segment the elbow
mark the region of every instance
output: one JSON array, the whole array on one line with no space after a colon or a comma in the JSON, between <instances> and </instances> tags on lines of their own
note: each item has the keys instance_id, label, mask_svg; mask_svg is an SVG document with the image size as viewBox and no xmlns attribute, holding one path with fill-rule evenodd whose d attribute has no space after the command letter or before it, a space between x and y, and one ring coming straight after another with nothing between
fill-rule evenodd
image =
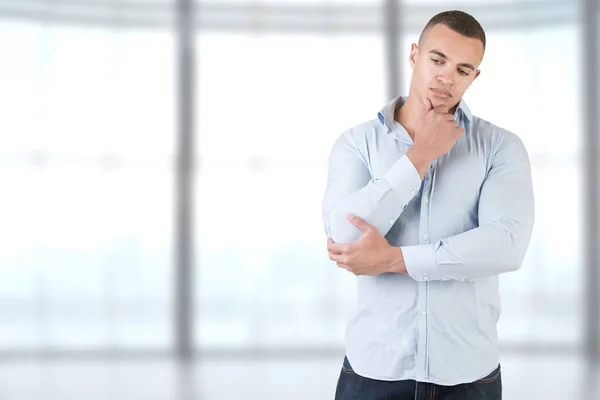
<instances>
[{"instance_id":1,"label":"elbow","mask_svg":"<svg viewBox=\"0 0 600 400\"><path fill-rule=\"evenodd\" d=\"M521 267L523 262L523 257L519 257L519 256L515 250L512 251L516 254L514 254L508 259L507 259L505 264L505 268L504 268L506 272L514 272L518 271Z\"/></svg>"},{"instance_id":2,"label":"elbow","mask_svg":"<svg viewBox=\"0 0 600 400\"><path fill-rule=\"evenodd\" d=\"M330 238L336 243L350 243L359 239L362 233L361 231L349 222L345 213L334 210L324 216L323 221L326 234Z\"/></svg>"},{"instance_id":3,"label":"elbow","mask_svg":"<svg viewBox=\"0 0 600 400\"><path fill-rule=\"evenodd\" d=\"M525 258L525 249L521 248L517 248L513 247L507 251L507 259L506 259L502 269L506 272L515 272L521 269Z\"/></svg>"},{"instance_id":4,"label":"elbow","mask_svg":"<svg viewBox=\"0 0 600 400\"><path fill-rule=\"evenodd\" d=\"M504 252L506 256L504 266L507 272L514 272L519 270L523 264L532 233L532 224L515 220L503 220L502 227L507 238L506 243L507 247Z\"/></svg>"}]
</instances>

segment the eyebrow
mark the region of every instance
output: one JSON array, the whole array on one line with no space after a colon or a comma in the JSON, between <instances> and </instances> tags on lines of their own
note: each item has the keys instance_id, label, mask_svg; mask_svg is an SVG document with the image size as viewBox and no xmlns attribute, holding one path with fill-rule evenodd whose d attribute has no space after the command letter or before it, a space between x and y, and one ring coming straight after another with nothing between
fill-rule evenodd
<instances>
[{"instance_id":1,"label":"eyebrow","mask_svg":"<svg viewBox=\"0 0 600 400\"><path fill-rule=\"evenodd\" d=\"M428 53L432 53L444 59L448 59L448 57L443 53L437 50L432 50ZM475 67L472 65L468 63L461 63L457 65L459 66L466 67L475 71Z\"/></svg>"}]
</instances>

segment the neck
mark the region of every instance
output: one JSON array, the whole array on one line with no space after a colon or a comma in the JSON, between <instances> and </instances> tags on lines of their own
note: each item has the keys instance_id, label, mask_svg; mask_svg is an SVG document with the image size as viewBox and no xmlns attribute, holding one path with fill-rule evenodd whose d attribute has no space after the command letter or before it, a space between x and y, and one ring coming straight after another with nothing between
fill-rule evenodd
<instances>
[{"instance_id":1,"label":"neck","mask_svg":"<svg viewBox=\"0 0 600 400\"><path fill-rule=\"evenodd\" d=\"M405 128L409 135L414 141L414 127L418 118L419 118L423 106L419 102L416 96L409 94L404 104L394 112L394 119Z\"/></svg>"}]
</instances>

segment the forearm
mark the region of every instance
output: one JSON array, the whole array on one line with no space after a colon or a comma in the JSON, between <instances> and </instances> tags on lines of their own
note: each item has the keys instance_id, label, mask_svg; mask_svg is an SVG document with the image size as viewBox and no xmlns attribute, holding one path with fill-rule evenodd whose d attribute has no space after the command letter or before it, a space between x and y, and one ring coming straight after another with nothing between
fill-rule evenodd
<instances>
[{"instance_id":1,"label":"forearm","mask_svg":"<svg viewBox=\"0 0 600 400\"><path fill-rule=\"evenodd\" d=\"M521 266L530 240L533 221L525 221L504 220L495 222L428 245L402 246L402 261L408 275L417 280L470 280L479 279L517 270Z\"/></svg>"}]
</instances>

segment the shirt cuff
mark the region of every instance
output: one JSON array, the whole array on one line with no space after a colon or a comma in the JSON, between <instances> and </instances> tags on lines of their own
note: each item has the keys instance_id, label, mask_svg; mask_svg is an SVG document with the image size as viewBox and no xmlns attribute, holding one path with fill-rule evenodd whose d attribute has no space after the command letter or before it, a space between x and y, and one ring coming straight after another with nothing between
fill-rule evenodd
<instances>
[{"instance_id":1,"label":"shirt cuff","mask_svg":"<svg viewBox=\"0 0 600 400\"><path fill-rule=\"evenodd\" d=\"M426 245L401 246L404 261L408 275L412 278L417 281L442 280L442 275L436 259L435 249L433 244Z\"/></svg>"},{"instance_id":2,"label":"shirt cuff","mask_svg":"<svg viewBox=\"0 0 600 400\"><path fill-rule=\"evenodd\" d=\"M401 199L409 198L409 200L416 195L420 188L421 184L421 179L417 170L410 160L407 155L403 155L385 174L383 177L393 189Z\"/></svg>"}]
</instances>

